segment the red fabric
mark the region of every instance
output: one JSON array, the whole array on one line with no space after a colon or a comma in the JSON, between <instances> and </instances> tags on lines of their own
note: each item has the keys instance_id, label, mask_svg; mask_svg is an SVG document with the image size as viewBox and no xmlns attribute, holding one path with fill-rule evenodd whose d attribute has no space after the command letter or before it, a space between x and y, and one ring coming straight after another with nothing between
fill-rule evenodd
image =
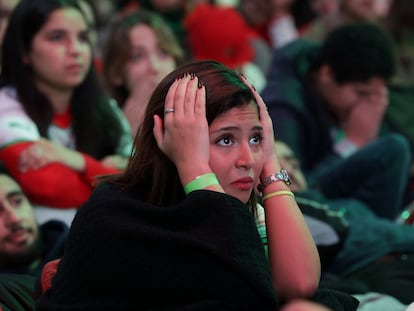
<instances>
[{"instance_id":1,"label":"red fabric","mask_svg":"<svg viewBox=\"0 0 414 311\"><path fill-rule=\"evenodd\" d=\"M264 23L253 28L258 35L259 36L266 41L269 45L270 47L271 43L271 40L269 34L269 22Z\"/></svg>"},{"instance_id":2,"label":"red fabric","mask_svg":"<svg viewBox=\"0 0 414 311\"><path fill-rule=\"evenodd\" d=\"M59 265L60 259L57 259L50 261L44 265L44 266L41 273L41 288L43 293L48 290L51 286L52 284L52 280L55 275L56 274L58 265Z\"/></svg>"},{"instance_id":3,"label":"red fabric","mask_svg":"<svg viewBox=\"0 0 414 311\"><path fill-rule=\"evenodd\" d=\"M58 208L68 208L79 207L90 197L97 175L117 173L120 171L114 169L105 167L98 161L84 154L86 165L86 171L83 173L78 173L61 164L55 163L49 164L37 170L30 170L26 172L20 172L18 168L18 161L20 153L34 142L23 142L6 147L0 150L0 159L5 165L14 179L18 182L29 199L34 204L57 207Z\"/></svg>"},{"instance_id":4,"label":"red fabric","mask_svg":"<svg viewBox=\"0 0 414 311\"><path fill-rule=\"evenodd\" d=\"M97 177L101 175L105 175L119 173L121 172L121 170L113 169L114 168L109 168L103 165L98 161L91 157L85 154L84 155L86 169L82 176L88 183L90 185L94 186Z\"/></svg>"},{"instance_id":5,"label":"red fabric","mask_svg":"<svg viewBox=\"0 0 414 311\"><path fill-rule=\"evenodd\" d=\"M53 124L60 128L64 129L68 128L71 124L71 120L72 120L71 114L69 110L67 110L67 111L61 114L55 114L53 120Z\"/></svg>"},{"instance_id":6,"label":"red fabric","mask_svg":"<svg viewBox=\"0 0 414 311\"><path fill-rule=\"evenodd\" d=\"M254 52L249 39L256 35L249 27L243 18L234 8L228 7L219 7L214 5L200 4L187 16L184 22L186 30L188 34L188 41L196 59L212 59L222 63L231 68L235 68L253 60Z\"/></svg>"}]
</instances>

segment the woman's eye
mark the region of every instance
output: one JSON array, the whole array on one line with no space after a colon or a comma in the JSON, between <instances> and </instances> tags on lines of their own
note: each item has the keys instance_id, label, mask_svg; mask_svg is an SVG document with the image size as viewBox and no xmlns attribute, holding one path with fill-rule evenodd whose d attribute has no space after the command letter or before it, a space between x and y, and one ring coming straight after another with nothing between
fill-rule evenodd
<instances>
[{"instance_id":1,"label":"woman's eye","mask_svg":"<svg viewBox=\"0 0 414 311\"><path fill-rule=\"evenodd\" d=\"M53 32L51 35L50 33L49 40L54 41L58 41L62 39L63 39L64 35L63 33L59 32Z\"/></svg>"},{"instance_id":2,"label":"woman's eye","mask_svg":"<svg viewBox=\"0 0 414 311\"><path fill-rule=\"evenodd\" d=\"M263 139L262 135L257 135L253 136L250 140L250 143L253 144L260 144Z\"/></svg>"},{"instance_id":3,"label":"woman's eye","mask_svg":"<svg viewBox=\"0 0 414 311\"><path fill-rule=\"evenodd\" d=\"M232 144L233 142L230 136L226 136L228 137L223 137L220 139L219 139L217 143L220 145L227 146Z\"/></svg>"},{"instance_id":4,"label":"woman's eye","mask_svg":"<svg viewBox=\"0 0 414 311\"><path fill-rule=\"evenodd\" d=\"M144 57L143 54L144 53L132 53L130 56L130 61L134 62L139 61Z\"/></svg>"}]
</instances>

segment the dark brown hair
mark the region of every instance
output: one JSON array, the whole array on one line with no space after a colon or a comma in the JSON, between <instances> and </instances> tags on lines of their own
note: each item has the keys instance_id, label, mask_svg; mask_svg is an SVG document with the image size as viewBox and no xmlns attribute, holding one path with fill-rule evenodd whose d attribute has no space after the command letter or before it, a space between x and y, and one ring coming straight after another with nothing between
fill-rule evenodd
<instances>
[{"instance_id":1,"label":"dark brown hair","mask_svg":"<svg viewBox=\"0 0 414 311\"><path fill-rule=\"evenodd\" d=\"M174 204L181 201L185 195L175 165L159 148L153 134L153 116L158 115L163 118L165 100L168 90L177 77L181 77L186 73L194 73L205 87L206 91L206 115L209 126L216 117L233 108L249 104L253 102L257 104L251 91L244 83L238 73L215 61L195 61L179 67L162 80L154 91L147 108L143 122L138 130L135 140L134 152L124 173L106 180L118 183L127 188L138 187L144 193L148 202L160 205ZM250 202L252 208L255 204L253 193Z\"/></svg>"}]
</instances>

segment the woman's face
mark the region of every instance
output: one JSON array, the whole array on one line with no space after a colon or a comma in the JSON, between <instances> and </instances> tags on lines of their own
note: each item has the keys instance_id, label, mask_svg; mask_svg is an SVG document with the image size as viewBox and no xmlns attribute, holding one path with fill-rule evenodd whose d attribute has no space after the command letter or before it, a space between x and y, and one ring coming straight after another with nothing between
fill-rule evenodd
<instances>
[{"instance_id":1,"label":"woman's face","mask_svg":"<svg viewBox=\"0 0 414 311\"><path fill-rule=\"evenodd\" d=\"M131 46L130 57L125 66L125 83L131 94L145 94L150 95L155 88L162 79L173 70L176 68L176 63L174 57L160 47L158 39L154 31L147 25L141 24L131 28L129 35Z\"/></svg>"},{"instance_id":2,"label":"woman's face","mask_svg":"<svg viewBox=\"0 0 414 311\"><path fill-rule=\"evenodd\" d=\"M47 93L51 90L56 91L70 91L82 83L90 68L92 55L88 37L87 26L80 12L73 8L67 8L54 11L46 22L35 35L32 42L31 49L28 53L24 55L24 61L33 68L35 82L39 89Z\"/></svg>"},{"instance_id":3,"label":"woman's face","mask_svg":"<svg viewBox=\"0 0 414 311\"><path fill-rule=\"evenodd\" d=\"M209 129L210 137L210 167L217 177L225 192L237 198L243 202L247 203L253 190L255 185L257 185L263 165L263 156L261 144L262 132L262 127L259 119L258 108L253 102L249 104L234 108L218 116L211 124Z\"/></svg>"}]
</instances>

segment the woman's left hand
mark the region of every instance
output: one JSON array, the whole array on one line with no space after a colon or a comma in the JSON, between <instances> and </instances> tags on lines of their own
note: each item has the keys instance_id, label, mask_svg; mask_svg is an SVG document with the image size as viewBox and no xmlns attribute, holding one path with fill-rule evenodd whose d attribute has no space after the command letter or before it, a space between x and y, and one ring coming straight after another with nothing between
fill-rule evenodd
<instances>
[{"instance_id":1,"label":"woman's left hand","mask_svg":"<svg viewBox=\"0 0 414 311\"><path fill-rule=\"evenodd\" d=\"M259 107L260 114L259 115L260 119L263 129L263 139L261 144L264 158L264 166L262 174L266 177L271 174L279 170L280 170L280 166L279 161L276 154L275 147L275 140L272 120L269 114L266 106L262 98L256 90L248 81L245 76L241 75L243 81L249 88L253 94L256 100Z\"/></svg>"}]
</instances>

